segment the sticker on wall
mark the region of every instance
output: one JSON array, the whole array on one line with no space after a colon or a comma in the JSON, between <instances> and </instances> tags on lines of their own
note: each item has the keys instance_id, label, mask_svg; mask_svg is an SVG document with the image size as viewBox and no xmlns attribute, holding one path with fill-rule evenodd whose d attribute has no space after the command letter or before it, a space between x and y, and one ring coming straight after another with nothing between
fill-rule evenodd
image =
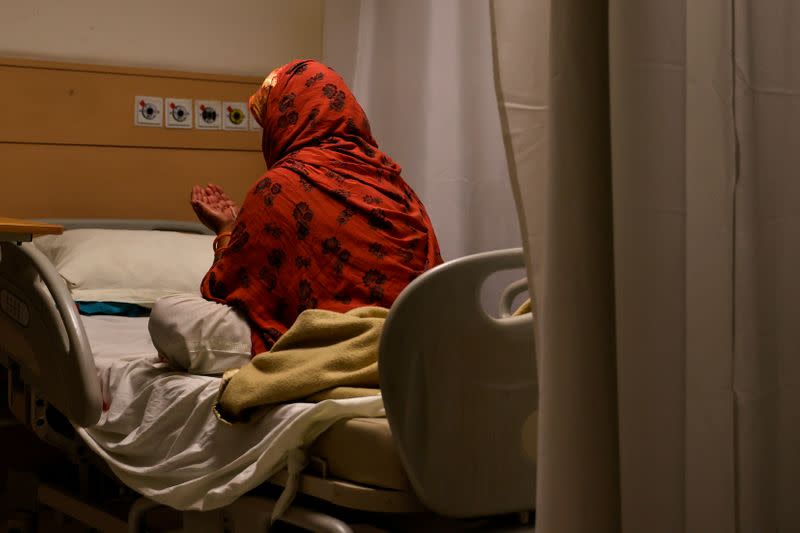
<instances>
[{"instance_id":1,"label":"sticker on wall","mask_svg":"<svg viewBox=\"0 0 800 533\"><path fill-rule=\"evenodd\" d=\"M247 107L246 103L242 102L223 102L223 130L232 130L247 131L249 127Z\"/></svg>"},{"instance_id":2,"label":"sticker on wall","mask_svg":"<svg viewBox=\"0 0 800 533\"><path fill-rule=\"evenodd\" d=\"M192 99L187 99L165 98L166 120L166 128L192 128Z\"/></svg>"},{"instance_id":3,"label":"sticker on wall","mask_svg":"<svg viewBox=\"0 0 800 533\"><path fill-rule=\"evenodd\" d=\"M221 129L222 121L221 105L220 101L196 100L194 109L195 121L195 127L199 129Z\"/></svg>"},{"instance_id":4,"label":"sticker on wall","mask_svg":"<svg viewBox=\"0 0 800 533\"><path fill-rule=\"evenodd\" d=\"M135 96L135 125L139 126L158 127L162 127L162 119L163 101L161 97Z\"/></svg>"}]
</instances>

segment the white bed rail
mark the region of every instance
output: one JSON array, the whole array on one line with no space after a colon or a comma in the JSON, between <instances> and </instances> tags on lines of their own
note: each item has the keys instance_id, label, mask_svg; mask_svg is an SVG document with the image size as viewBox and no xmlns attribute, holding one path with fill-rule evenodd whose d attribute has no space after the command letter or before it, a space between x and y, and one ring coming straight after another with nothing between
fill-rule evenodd
<instances>
[{"instance_id":1,"label":"white bed rail","mask_svg":"<svg viewBox=\"0 0 800 533\"><path fill-rule=\"evenodd\" d=\"M501 317L493 317L486 313L480 302L481 286L492 273L524 267L522 248L482 253L450 261L427 272L409 285L394 303L384 326L379 353L380 383L387 415L398 451L415 492L426 506L438 513L453 517L472 517L532 510L535 506L536 450L536 433L538 390L532 314L510 317L510 302L524 287L517 282L506 290L501 298Z\"/></svg>"},{"instance_id":2,"label":"white bed rail","mask_svg":"<svg viewBox=\"0 0 800 533\"><path fill-rule=\"evenodd\" d=\"M100 386L90 346L76 306L63 280L46 257L31 243L19 245L3 241L0 245L0 354L10 370L18 371L22 380L44 392L48 401L75 424L82 427L91 426L99 420L102 407Z\"/></svg>"}]
</instances>

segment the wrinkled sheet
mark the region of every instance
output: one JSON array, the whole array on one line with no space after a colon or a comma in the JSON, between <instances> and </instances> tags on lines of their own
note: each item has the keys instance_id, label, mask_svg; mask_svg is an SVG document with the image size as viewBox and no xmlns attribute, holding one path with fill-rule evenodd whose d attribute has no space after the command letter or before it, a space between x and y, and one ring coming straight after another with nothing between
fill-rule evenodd
<instances>
[{"instance_id":1,"label":"wrinkled sheet","mask_svg":"<svg viewBox=\"0 0 800 533\"><path fill-rule=\"evenodd\" d=\"M172 371L160 361L154 349L145 354L149 340L146 319L118 317L83 317L97 361L107 407L96 427L77 430L89 447L106 461L117 476L127 485L149 498L177 509L208 510L224 506L266 481L286 465L287 459L338 420L351 417L375 417L384 415L381 396L324 401L317 403L293 403L276 406L255 414L248 424L231 425L218 420L213 411L221 380L217 377L201 376Z\"/></svg>"}]
</instances>

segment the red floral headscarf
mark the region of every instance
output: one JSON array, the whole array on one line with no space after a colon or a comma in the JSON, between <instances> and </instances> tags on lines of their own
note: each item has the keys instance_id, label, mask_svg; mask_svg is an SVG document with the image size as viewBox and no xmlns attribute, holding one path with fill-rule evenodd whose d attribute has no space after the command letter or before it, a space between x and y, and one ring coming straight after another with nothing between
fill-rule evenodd
<instances>
[{"instance_id":1,"label":"red floral headscarf","mask_svg":"<svg viewBox=\"0 0 800 533\"><path fill-rule=\"evenodd\" d=\"M385 158L383 163L378 156L373 161L379 166L385 164L386 156L377 153L377 143L372 136L366 115L339 75L330 68L311 60L294 61L271 72L259 89L250 99L249 109L263 129L262 149L268 166L272 166L286 155L303 147L316 145L323 139L333 137L349 138L360 146L372 148L363 151L364 155L379 155ZM399 171L399 167L393 166L392 170Z\"/></svg>"},{"instance_id":2,"label":"red floral headscarf","mask_svg":"<svg viewBox=\"0 0 800 533\"><path fill-rule=\"evenodd\" d=\"M269 170L249 191L236 222L231 240L205 278L201 289L205 298L235 306L247 316L253 333L253 354L265 351L281 336L303 310L313 308L343 311L359 306L376 305L388 307L411 280L441 260L435 234L421 202L400 175L401 168L378 148L365 114L340 76L328 67L311 59L292 62L273 71L250 100L250 111L263 128L262 150Z\"/></svg>"}]
</instances>

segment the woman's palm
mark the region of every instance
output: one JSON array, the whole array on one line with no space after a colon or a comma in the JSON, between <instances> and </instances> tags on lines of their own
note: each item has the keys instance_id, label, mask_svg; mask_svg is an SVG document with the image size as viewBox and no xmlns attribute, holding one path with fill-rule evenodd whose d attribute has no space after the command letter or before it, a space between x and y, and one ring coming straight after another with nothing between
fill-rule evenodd
<instances>
[{"instance_id":1,"label":"woman's palm","mask_svg":"<svg viewBox=\"0 0 800 533\"><path fill-rule=\"evenodd\" d=\"M205 187L195 185L192 190L191 197L191 204L193 209L201 222L207 227L216 233L231 230L236 217L237 210L236 205L221 188L212 184Z\"/></svg>"}]
</instances>

